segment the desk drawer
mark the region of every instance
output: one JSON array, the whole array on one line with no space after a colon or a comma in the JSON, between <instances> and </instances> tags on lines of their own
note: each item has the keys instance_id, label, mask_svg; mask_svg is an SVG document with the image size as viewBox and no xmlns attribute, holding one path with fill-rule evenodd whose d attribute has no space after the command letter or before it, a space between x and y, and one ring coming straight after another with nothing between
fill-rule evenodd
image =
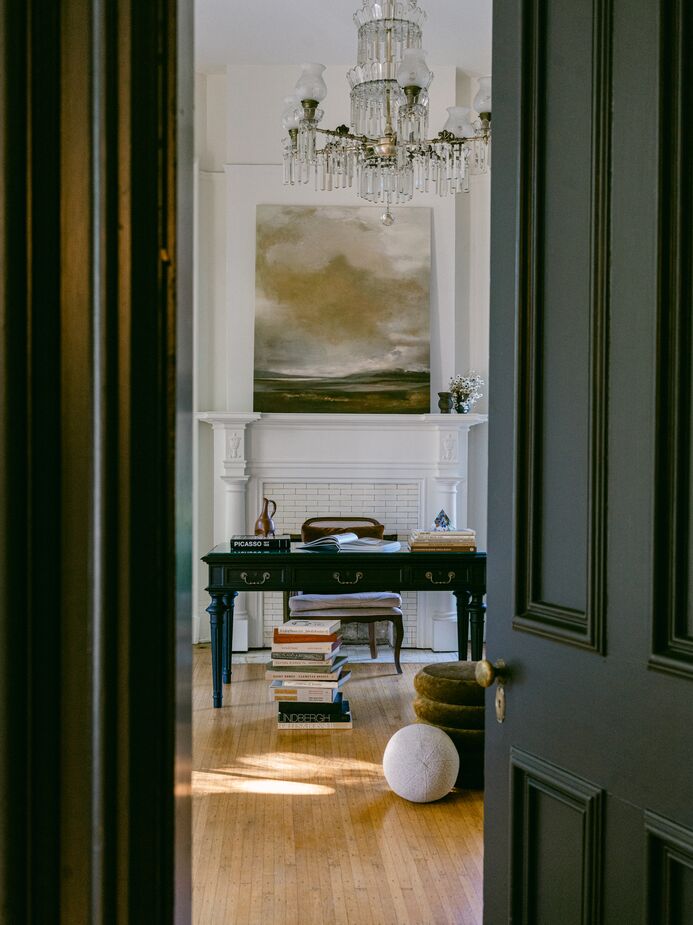
<instances>
[{"instance_id":1,"label":"desk drawer","mask_svg":"<svg viewBox=\"0 0 693 925\"><path fill-rule=\"evenodd\" d=\"M364 567L341 561L339 564L335 563L328 568L298 567L294 570L296 588L308 593L339 593L343 591L386 591L399 589L402 577L399 567L379 568L372 566Z\"/></svg>"},{"instance_id":2,"label":"desk drawer","mask_svg":"<svg viewBox=\"0 0 693 925\"><path fill-rule=\"evenodd\" d=\"M469 564L460 563L460 564L453 563L442 567L434 566L412 567L411 572L413 580L417 588L423 589L450 590L460 585L472 582L474 573Z\"/></svg>"},{"instance_id":3,"label":"desk drawer","mask_svg":"<svg viewBox=\"0 0 693 925\"><path fill-rule=\"evenodd\" d=\"M241 566L224 568L224 585L239 591L248 590L271 590L282 589L285 584L285 569L278 567L246 567Z\"/></svg>"}]
</instances>

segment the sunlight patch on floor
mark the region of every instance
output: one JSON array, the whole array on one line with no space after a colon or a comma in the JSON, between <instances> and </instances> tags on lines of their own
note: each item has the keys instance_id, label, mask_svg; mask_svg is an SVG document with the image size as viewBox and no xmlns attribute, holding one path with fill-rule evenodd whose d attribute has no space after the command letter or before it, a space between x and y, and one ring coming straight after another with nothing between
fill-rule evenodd
<instances>
[{"instance_id":1,"label":"sunlight patch on floor","mask_svg":"<svg viewBox=\"0 0 693 925\"><path fill-rule=\"evenodd\" d=\"M353 758L332 756L328 758L308 754L280 752L268 752L262 755L238 756L234 767L222 767L201 769L192 773L192 790L195 797L216 793L231 793L235 792L295 795L325 795L335 793L334 787L315 781L322 780L335 785L363 784L367 780L383 779L382 767L378 764Z\"/></svg>"},{"instance_id":2,"label":"sunlight patch on floor","mask_svg":"<svg viewBox=\"0 0 693 925\"><path fill-rule=\"evenodd\" d=\"M192 776L193 780L193 791L196 797L213 794L245 793L272 794L296 796L320 796L331 795L335 793L334 788L323 785L275 778L245 777L226 771L194 771Z\"/></svg>"},{"instance_id":3,"label":"sunlight patch on floor","mask_svg":"<svg viewBox=\"0 0 693 925\"><path fill-rule=\"evenodd\" d=\"M381 772L381 766L372 762L365 761L350 757L331 755L327 757L299 753L281 752L269 752L259 756L238 756L236 763L251 769L256 769L267 775L268 767L281 773L309 777L320 775L333 777L336 772L349 772L347 771L377 773Z\"/></svg>"}]
</instances>

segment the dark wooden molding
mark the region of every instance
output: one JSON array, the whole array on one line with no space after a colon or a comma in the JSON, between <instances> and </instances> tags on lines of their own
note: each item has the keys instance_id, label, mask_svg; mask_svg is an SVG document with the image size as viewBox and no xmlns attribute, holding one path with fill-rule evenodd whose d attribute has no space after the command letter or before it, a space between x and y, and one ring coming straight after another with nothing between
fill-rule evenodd
<instances>
[{"instance_id":1,"label":"dark wooden molding","mask_svg":"<svg viewBox=\"0 0 693 925\"><path fill-rule=\"evenodd\" d=\"M584 611L541 599L539 588L542 560L541 524L542 508L542 406L541 349L545 306L540 268L546 252L541 216L544 191L544 167L542 150L546 45L545 22L547 0L525 0L523 7L521 165L519 248L518 365L516 420L516 473L517 519L515 628L604 654L606 645L606 560L609 265L611 108L611 0L593 1L591 216L590 231L589 377L590 385L589 403L587 571L586 607Z\"/></svg>"},{"instance_id":2,"label":"dark wooden molding","mask_svg":"<svg viewBox=\"0 0 693 925\"><path fill-rule=\"evenodd\" d=\"M681 876L687 876L689 882L693 881L693 831L647 810L645 816L646 848L646 897L647 921L672 925L685 925L677 895L677 884Z\"/></svg>"},{"instance_id":3,"label":"dark wooden molding","mask_svg":"<svg viewBox=\"0 0 693 925\"><path fill-rule=\"evenodd\" d=\"M604 793L599 787L524 751L511 748L511 858L509 912L508 920L519 925L531 925L535 920L534 872L533 867L541 849L552 853L558 849L559 845L540 845L534 818L534 804L537 796L542 795L568 809L575 817L575 828L579 833L579 850L572 859L564 858L564 865L572 860L571 870L579 881L582 925L599 925L602 918L603 830ZM570 840L566 839L560 846L564 852Z\"/></svg>"},{"instance_id":4,"label":"dark wooden molding","mask_svg":"<svg viewBox=\"0 0 693 925\"><path fill-rule=\"evenodd\" d=\"M182 126L190 130L190 0L158 0L137 4L124 0L9 0L0 7L0 144L0 451L0 515L3 535L0 560L0 921L10 923L101 922L164 923L189 919L190 879L183 856L174 874L174 837L189 835L189 748L186 760L186 684L176 703L176 665L189 658L190 337L190 230L178 235L180 202L191 196L192 143L180 144ZM177 85L179 48L187 49L188 88ZM186 40L178 46L178 10L185 16ZM174 756L178 741L183 744L174 788ZM177 181L185 168L189 193Z\"/></svg>"},{"instance_id":5,"label":"dark wooden molding","mask_svg":"<svg viewBox=\"0 0 693 925\"><path fill-rule=\"evenodd\" d=\"M693 247L693 133L690 116L693 99L690 51L693 40L693 13L685 0L664 0L660 5L660 89L658 198L659 204L658 334L655 501L654 578L651 667L693 679L693 632L690 627L693 603L690 598L691 464L691 416L693 409L693 386L691 302L693 298L693 271L690 264Z\"/></svg>"},{"instance_id":6,"label":"dark wooden molding","mask_svg":"<svg viewBox=\"0 0 693 925\"><path fill-rule=\"evenodd\" d=\"M30 520L26 513L29 497L29 476L26 450L29 440L26 385L29 353L27 325L28 305L27 199L28 117L28 30L24 11L19 2L6 2L0 9L0 130L0 404L0 521L0 759L0 810L0 920L28 922L28 886L31 875L25 862L29 844L29 829L25 821L29 795L33 784L28 743L35 733L29 728L30 705L26 701L25 677L29 659L29 632L14 634L11 615L23 614L30 605L29 567L25 553L29 540ZM44 831L45 840L55 845L56 833L54 818L48 817ZM47 892L55 896L57 881L54 871L48 871ZM47 524L48 531L54 537L54 523ZM17 704L14 710L6 710L6 704Z\"/></svg>"}]
</instances>

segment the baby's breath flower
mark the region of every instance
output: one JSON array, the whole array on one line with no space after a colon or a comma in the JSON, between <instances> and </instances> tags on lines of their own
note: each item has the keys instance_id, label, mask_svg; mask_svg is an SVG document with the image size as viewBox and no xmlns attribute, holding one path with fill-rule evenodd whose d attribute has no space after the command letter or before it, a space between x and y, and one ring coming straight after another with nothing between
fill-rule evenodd
<instances>
[{"instance_id":1,"label":"baby's breath flower","mask_svg":"<svg viewBox=\"0 0 693 925\"><path fill-rule=\"evenodd\" d=\"M456 407L458 411L468 412L473 406L483 395L482 389L484 385L483 377L471 371L467 376L456 375L450 378L449 390L453 395Z\"/></svg>"}]
</instances>

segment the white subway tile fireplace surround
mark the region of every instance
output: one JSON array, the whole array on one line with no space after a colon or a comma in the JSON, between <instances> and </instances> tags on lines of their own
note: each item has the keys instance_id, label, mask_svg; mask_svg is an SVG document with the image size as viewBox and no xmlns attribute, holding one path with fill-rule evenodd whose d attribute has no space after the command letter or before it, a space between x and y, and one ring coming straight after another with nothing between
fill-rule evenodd
<instances>
[{"instance_id":1,"label":"white subway tile fireplace surround","mask_svg":"<svg viewBox=\"0 0 693 925\"><path fill-rule=\"evenodd\" d=\"M468 473L467 450L469 428L486 420L486 415L359 415L223 413L198 413L197 420L213 429L213 471L198 473L198 510L212 505L211 545L225 542L232 533L251 533L264 496L277 501L276 532L298 533L305 518L324 515L345 516L352 514L376 517L387 530L405 541L412 529L430 526L436 513L443 507L460 526L467 523ZM404 594L404 647L422 647L442 651L457 649L454 599L446 591ZM240 651L269 644L274 626L282 622L283 598L279 593L241 594L236 601L233 650ZM209 639L203 572L197 570L198 586L195 590L194 640Z\"/></svg>"},{"instance_id":2,"label":"white subway tile fireplace surround","mask_svg":"<svg viewBox=\"0 0 693 925\"><path fill-rule=\"evenodd\" d=\"M262 494L275 500L277 507L275 522L278 533L300 533L301 524L309 517L331 515L345 516L352 515L373 517L385 525L387 533L406 538L419 525L421 514L420 484L417 480L403 481L384 480L302 481L265 481ZM263 595L264 618L264 643L270 645L274 626L280 625L283 619L283 594L270 592ZM404 647L416 647L417 593L410 592L403 594Z\"/></svg>"}]
</instances>

